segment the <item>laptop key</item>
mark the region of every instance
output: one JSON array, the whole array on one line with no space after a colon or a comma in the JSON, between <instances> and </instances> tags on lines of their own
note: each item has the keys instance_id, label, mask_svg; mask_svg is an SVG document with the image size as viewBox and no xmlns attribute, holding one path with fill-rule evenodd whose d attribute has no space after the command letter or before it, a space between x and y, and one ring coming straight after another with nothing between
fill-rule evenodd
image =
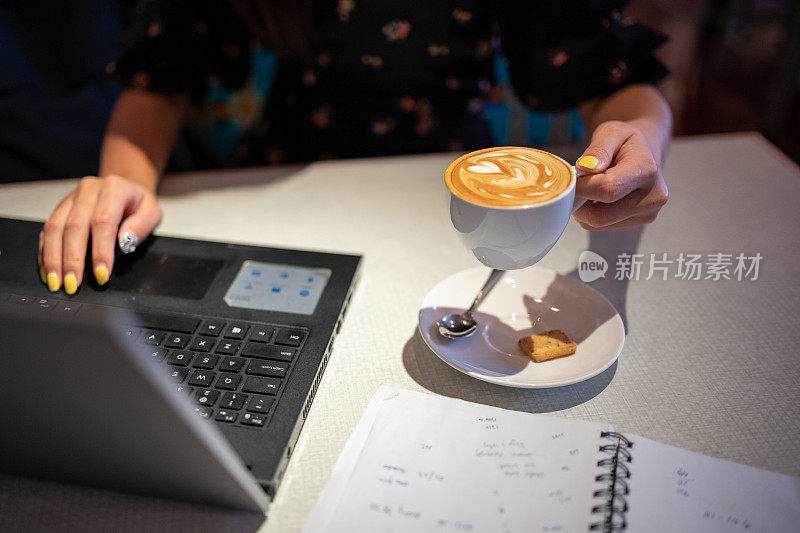
<instances>
[{"instance_id":1,"label":"laptop key","mask_svg":"<svg viewBox=\"0 0 800 533\"><path fill-rule=\"evenodd\" d=\"M74 315L82 305L80 303L74 302L62 301L55 309L56 312L62 315Z\"/></svg>"},{"instance_id":2,"label":"laptop key","mask_svg":"<svg viewBox=\"0 0 800 533\"><path fill-rule=\"evenodd\" d=\"M245 394L233 392L225 392L220 401L219 407L229 409L238 410L242 408L248 396Z\"/></svg>"},{"instance_id":3,"label":"laptop key","mask_svg":"<svg viewBox=\"0 0 800 533\"><path fill-rule=\"evenodd\" d=\"M140 334L142 330L137 327L130 326L122 328L122 333L124 337L131 340L135 340Z\"/></svg>"},{"instance_id":4,"label":"laptop key","mask_svg":"<svg viewBox=\"0 0 800 533\"><path fill-rule=\"evenodd\" d=\"M277 344L297 347L302 342L306 334L303 330L287 329L280 329L276 335L274 343Z\"/></svg>"},{"instance_id":5,"label":"laptop key","mask_svg":"<svg viewBox=\"0 0 800 533\"><path fill-rule=\"evenodd\" d=\"M189 339L189 335L178 333L168 333L164 346L175 348L184 348L187 344Z\"/></svg>"},{"instance_id":6,"label":"laptop key","mask_svg":"<svg viewBox=\"0 0 800 533\"><path fill-rule=\"evenodd\" d=\"M239 323L231 323L226 329L224 333L224 338L230 338L240 340L244 338L249 328L247 325Z\"/></svg>"},{"instance_id":7,"label":"laptop key","mask_svg":"<svg viewBox=\"0 0 800 533\"><path fill-rule=\"evenodd\" d=\"M197 337L192 340L189 349L196 351L203 352L209 352L212 348L214 344L214 340L202 337Z\"/></svg>"},{"instance_id":8,"label":"laptop key","mask_svg":"<svg viewBox=\"0 0 800 533\"><path fill-rule=\"evenodd\" d=\"M28 305L32 303L36 299L32 296L16 295L10 295L10 303L22 305Z\"/></svg>"},{"instance_id":9,"label":"laptop key","mask_svg":"<svg viewBox=\"0 0 800 533\"><path fill-rule=\"evenodd\" d=\"M216 390L212 389L199 389L195 394L195 400L198 404L210 407L214 404L219 396L220 392Z\"/></svg>"},{"instance_id":10,"label":"laptop key","mask_svg":"<svg viewBox=\"0 0 800 533\"><path fill-rule=\"evenodd\" d=\"M223 330L225 326L225 322L217 320L206 320L203 324L199 331L200 335L213 336L218 336Z\"/></svg>"},{"instance_id":11,"label":"laptop key","mask_svg":"<svg viewBox=\"0 0 800 533\"><path fill-rule=\"evenodd\" d=\"M235 411L221 410L216 414L215 420L224 422L231 423L235 422L239 414Z\"/></svg>"},{"instance_id":12,"label":"laptop key","mask_svg":"<svg viewBox=\"0 0 800 533\"><path fill-rule=\"evenodd\" d=\"M180 393L187 394L188 396L192 396L192 392L195 390L193 388L185 385L179 385L176 390Z\"/></svg>"},{"instance_id":13,"label":"laptop key","mask_svg":"<svg viewBox=\"0 0 800 533\"><path fill-rule=\"evenodd\" d=\"M178 383L182 383L186 378L188 374L188 369L184 368L176 368L170 372L171 377Z\"/></svg>"},{"instance_id":14,"label":"laptop key","mask_svg":"<svg viewBox=\"0 0 800 533\"><path fill-rule=\"evenodd\" d=\"M207 419L211 418L214 412L213 409L203 406L199 406L194 408L195 413L196 413L203 418Z\"/></svg>"},{"instance_id":15,"label":"laptop key","mask_svg":"<svg viewBox=\"0 0 800 533\"><path fill-rule=\"evenodd\" d=\"M245 392L250 392L264 394L276 395L281 385L281 381L275 378L250 376L246 378L244 385L241 389Z\"/></svg>"},{"instance_id":16,"label":"laptop key","mask_svg":"<svg viewBox=\"0 0 800 533\"><path fill-rule=\"evenodd\" d=\"M221 374L217 380L215 386L216 388L226 390L235 390L238 386L242 379L242 376L238 374Z\"/></svg>"},{"instance_id":17,"label":"laptop key","mask_svg":"<svg viewBox=\"0 0 800 533\"><path fill-rule=\"evenodd\" d=\"M272 335L275 328L264 326L253 326L250 331L249 338L251 341L268 343Z\"/></svg>"},{"instance_id":18,"label":"laptop key","mask_svg":"<svg viewBox=\"0 0 800 533\"><path fill-rule=\"evenodd\" d=\"M57 300L50 299L44 298L39 298L34 300L34 305L40 309L45 310L49 310L56 306Z\"/></svg>"},{"instance_id":19,"label":"laptop key","mask_svg":"<svg viewBox=\"0 0 800 533\"><path fill-rule=\"evenodd\" d=\"M177 366L188 366L191 361L193 356L192 352L180 350L172 350L169 355L166 359L167 364Z\"/></svg>"},{"instance_id":20,"label":"laptop key","mask_svg":"<svg viewBox=\"0 0 800 533\"><path fill-rule=\"evenodd\" d=\"M246 369L246 373L262 376L277 377L285 377L286 373L288 369L288 365L284 362L271 361L267 360L251 359Z\"/></svg>"},{"instance_id":21,"label":"laptop key","mask_svg":"<svg viewBox=\"0 0 800 533\"><path fill-rule=\"evenodd\" d=\"M198 368L205 369L209 370L215 368L216 364L219 359L219 356L211 354L205 355L200 355L194 360L193 367Z\"/></svg>"},{"instance_id":22,"label":"laptop key","mask_svg":"<svg viewBox=\"0 0 800 533\"><path fill-rule=\"evenodd\" d=\"M142 332L139 338L139 342L150 345L156 346L161 344L164 339L166 335L164 332L147 329Z\"/></svg>"},{"instance_id":23,"label":"laptop key","mask_svg":"<svg viewBox=\"0 0 800 533\"><path fill-rule=\"evenodd\" d=\"M145 350L145 355L149 356L153 360L159 362L163 361L166 355L169 351L162 348L153 348Z\"/></svg>"},{"instance_id":24,"label":"laptop key","mask_svg":"<svg viewBox=\"0 0 800 533\"><path fill-rule=\"evenodd\" d=\"M271 397L257 396L251 396L250 400L247 406L247 410L251 412L264 413L268 412L271 406L275 399Z\"/></svg>"},{"instance_id":25,"label":"laptop key","mask_svg":"<svg viewBox=\"0 0 800 533\"><path fill-rule=\"evenodd\" d=\"M280 346L272 345L256 342L246 342L243 346L241 354L248 357L255 357L265 359L269 359L290 362L294 357L297 350Z\"/></svg>"},{"instance_id":26,"label":"laptop key","mask_svg":"<svg viewBox=\"0 0 800 533\"><path fill-rule=\"evenodd\" d=\"M245 359L240 357L226 357L220 365L220 370L224 372L238 372L242 369Z\"/></svg>"},{"instance_id":27,"label":"laptop key","mask_svg":"<svg viewBox=\"0 0 800 533\"><path fill-rule=\"evenodd\" d=\"M266 416L262 414L258 413L252 413L248 412L244 414L242 420L242 424L257 426L263 426L266 420Z\"/></svg>"},{"instance_id":28,"label":"laptop key","mask_svg":"<svg viewBox=\"0 0 800 533\"><path fill-rule=\"evenodd\" d=\"M235 354L240 344L241 343L230 341L222 341L217 345L216 353L227 355L231 355Z\"/></svg>"},{"instance_id":29,"label":"laptop key","mask_svg":"<svg viewBox=\"0 0 800 533\"><path fill-rule=\"evenodd\" d=\"M209 387L215 376L215 373L207 370L195 370L191 376L188 383L189 385L196 386Z\"/></svg>"}]
</instances>

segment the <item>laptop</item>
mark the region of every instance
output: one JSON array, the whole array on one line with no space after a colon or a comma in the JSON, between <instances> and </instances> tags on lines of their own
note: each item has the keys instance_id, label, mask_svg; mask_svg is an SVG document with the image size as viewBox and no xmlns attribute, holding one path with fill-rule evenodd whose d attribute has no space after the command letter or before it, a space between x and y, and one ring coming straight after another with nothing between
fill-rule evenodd
<instances>
[{"instance_id":1,"label":"laptop","mask_svg":"<svg viewBox=\"0 0 800 533\"><path fill-rule=\"evenodd\" d=\"M0 218L0 341L4 371L0 373L0 471L265 512L269 501L274 497L328 361L357 280L361 256L281 249L153 236L128 255L117 255L110 283L99 288L89 274L75 296L49 292L39 279L35 259L41 223Z\"/></svg>"}]
</instances>

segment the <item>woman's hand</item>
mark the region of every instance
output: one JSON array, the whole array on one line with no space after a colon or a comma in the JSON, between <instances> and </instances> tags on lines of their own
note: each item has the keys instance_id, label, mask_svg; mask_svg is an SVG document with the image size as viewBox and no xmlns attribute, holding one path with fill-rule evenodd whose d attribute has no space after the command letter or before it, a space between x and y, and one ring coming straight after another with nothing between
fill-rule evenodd
<instances>
[{"instance_id":1,"label":"woman's hand","mask_svg":"<svg viewBox=\"0 0 800 533\"><path fill-rule=\"evenodd\" d=\"M653 222L662 206L668 201L668 190L662 175L659 159L653 152L644 133L631 122L610 121L600 124L594 131L591 143L575 165L589 174L577 180L576 195L591 200L575 212L574 217L584 229L591 230L627 229Z\"/></svg>"},{"instance_id":2,"label":"woman's hand","mask_svg":"<svg viewBox=\"0 0 800 533\"><path fill-rule=\"evenodd\" d=\"M39 248L38 263L42 280L53 293L63 284L65 292L70 295L75 293L83 280L88 241L90 236L92 240L91 254L93 273L98 284L103 285L107 282L113 267L115 247L118 241L124 254L131 252L135 246L149 235L162 218L162 211L156 199L154 192L134 182L116 175L111 175L104 177L84 177L76 188L61 201L45 224L39 238Z\"/></svg>"},{"instance_id":3,"label":"woman's hand","mask_svg":"<svg viewBox=\"0 0 800 533\"><path fill-rule=\"evenodd\" d=\"M589 199L573 216L583 228L591 230L626 229L653 222L668 198L668 191L661 172L672 130L672 114L662 95L652 85L634 84L623 87L607 96L585 102L579 106L581 116L588 129L593 130L591 144L576 164L579 169L591 174L578 178L575 195Z\"/></svg>"}]
</instances>

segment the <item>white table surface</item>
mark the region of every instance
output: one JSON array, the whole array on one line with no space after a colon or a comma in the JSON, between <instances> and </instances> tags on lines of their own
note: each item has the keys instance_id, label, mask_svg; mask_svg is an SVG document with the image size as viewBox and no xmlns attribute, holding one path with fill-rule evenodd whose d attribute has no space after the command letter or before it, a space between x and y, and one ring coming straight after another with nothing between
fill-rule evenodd
<instances>
[{"instance_id":1,"label":"white table surface","mask_svg":"<svg viewBox=\"0 0 800 533\"><path fill-rule=\"evenodd\" d=\"M457 240L444 203L442 173L455 154L443 154L316 163L309 166L227 171L170 176L163 182L161 200L166 214L158 234L330 251L358 252L364 255L363 277L281 487L261 532L297 531L310 510L344 444L377 386L382 383L511 409L586 420L611 422L621 430L710 455L792 475L800 476L800 249L800 168L757 134L733 134L675 139L664 170L671 198L655 223L643 229L589 234L572 221L561 240L540 265L573 275L580 251L591 249L610 261L608 278L591 283L618 308L629 331L618 363L585 383L554 389L525 390L505 388L468 378L440 361L424 344L416 329L418 308L427 291L447 275L478 264ZM237 515L219 516L197 507L3 476L0 482L0 515L17 513L17 523L58 524L58 513L80 518L85 529L156 527L175 530L182 519L195 516L196 529L256 530L261 522ZM613 280L614 263L619 252L656 254L758 252L763 256L758 281ZM44 220L60 198L74 186L74 180L0 185L0 215ZM465 306L474 295L464 294Z\"/></svg>"}]
</instances>

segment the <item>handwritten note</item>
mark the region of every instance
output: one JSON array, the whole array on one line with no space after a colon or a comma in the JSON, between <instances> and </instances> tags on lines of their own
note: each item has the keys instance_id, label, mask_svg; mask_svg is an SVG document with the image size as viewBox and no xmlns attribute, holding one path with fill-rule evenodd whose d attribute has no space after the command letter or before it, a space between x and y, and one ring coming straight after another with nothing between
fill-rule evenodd
<instances>
[{"instance_id":1,"label":"handwritten note","mask_svg":"<svg viewBox=\"0 0 800 533\"><path fill-rule=\"evenodd\" d=\"M632 531L652 530L652 524L662 524L660 531L701 531L713 533L766 532L787 532L800 531L800 479L713 458L656 442L642 437L630 436L634 443L633 454L635 459L631 466L632 475L629 481L630 493L627 499L629 507L627 518Z\"/></svg>"},{"instance_id":2,"label":"handwritten note","mask_svg":"<svg viewBox=\"0 0 800 533\"><path fill-rule=\"evenodd\" d=\"M612 465L597 462L610 456L598 448L611 442L600 434L613 429L608 425L568 420L510 411L438 396L380 386L335 465L334 470L304 526L304 532L436 532L440 533L483 532L563 532L584 531L604 518L591 510L604 502L595 496L595 491L609 489L610 475L598 481L598 474ZM626 480L630 493L622 495L622 486L616 488L627 509L624 517L630 531L661 533L696 531L719 533L760 532L796 532L800 523L800 479L708 457L633 435L625 435L635 444L631 450L633 461L625 463L631 474ZM614 501L614 508L623 508L622 502Z\"/></svg>"},{"instance_id":3,"label":"handwritten note","mask_svg":"<svg viewBox=\"0 0 800 533\"><path fill-rule=\"evenodd\" d=\"M592 499L600 432L609 429L605 425L564 420L488 407L447 398L381 387L370 405L371 420L361 421L370 425L368 433L360 432L363 444L355 461L344 457L345 468L335 468L332 480L340 487L339 496L326 489L305 527L305 531L435 531L439 532L522 531L552 532L585 530L593 516L588 512L596 502ZM334 479L341 476L347 477L346 483Z\"/></svg>"}]
</instances>

